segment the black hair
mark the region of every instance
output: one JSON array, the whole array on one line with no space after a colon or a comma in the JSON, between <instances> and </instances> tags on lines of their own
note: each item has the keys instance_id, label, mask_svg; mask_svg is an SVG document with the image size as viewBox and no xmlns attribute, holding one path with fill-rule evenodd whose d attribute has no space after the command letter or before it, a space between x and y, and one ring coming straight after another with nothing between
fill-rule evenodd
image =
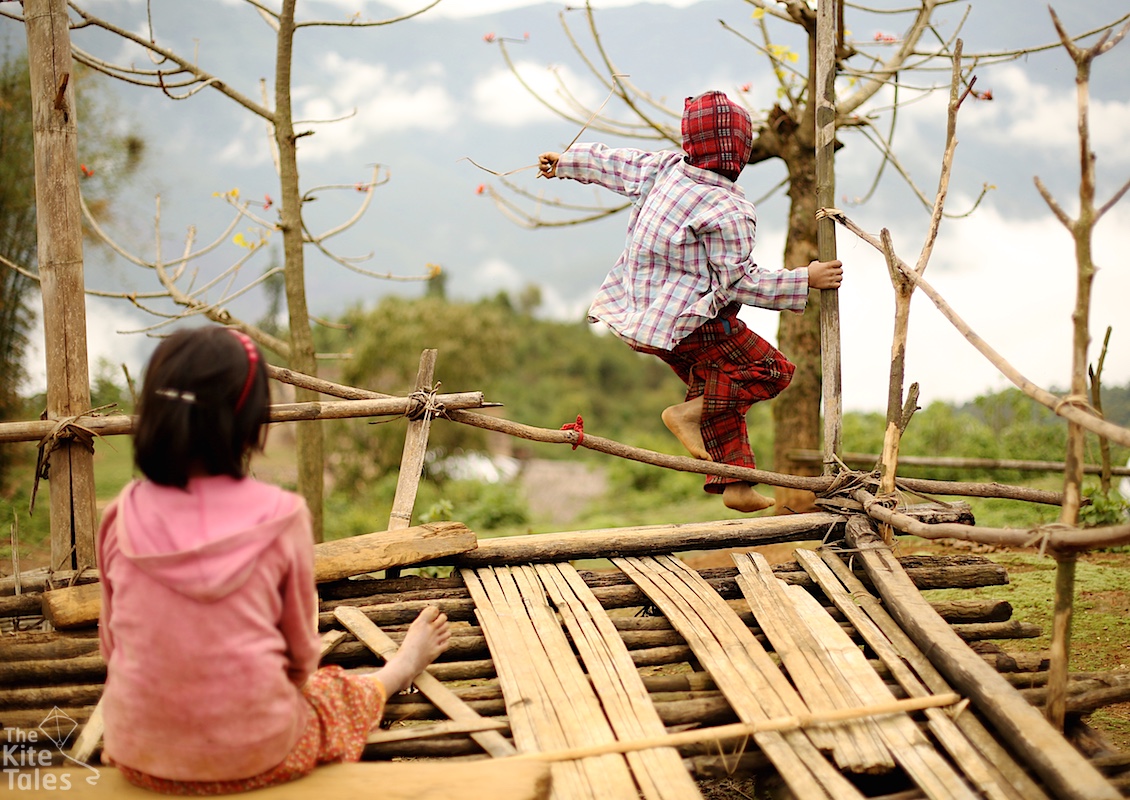
<instances>
[{"instance_id":1,"label":"black hair","mask_svg":"<svg viewBox=\"0 0 1130 800\"><path fill-rule=\"evenodd\" d=\"M192 474L227 475L240 479L246 475L247 458L252 450L261 449L268 419L269 389L265 359L244 335L218 325L180 330L161 341L148 362L138 406L138 417L134 432L134 461L141 473L157 484L184 488Z\"/></svg>"}]
</instances>

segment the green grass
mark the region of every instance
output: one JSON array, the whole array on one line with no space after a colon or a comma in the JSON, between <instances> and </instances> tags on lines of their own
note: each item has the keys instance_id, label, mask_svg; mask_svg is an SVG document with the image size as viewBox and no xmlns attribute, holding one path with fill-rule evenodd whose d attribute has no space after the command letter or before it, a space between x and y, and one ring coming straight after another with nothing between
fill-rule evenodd
<instances>
[{"instance_id":1,"label":"green grass","mask_svg":"<svg viewBox=\"0 0 1130 800\"><path fill-rule=\"evenodd\" d=\"M34 481L35 445L26 445L26 450L20 454L22 463L13 480L15 485L9 494L0 498L0 528L4 533L0 542L0 570L9 574L12 559L11 534L14 525L18 536L21 570L46 565L50 550L50 480L41 480L36 490ZM94 470L96 502L99 515L104 507L132 477L132 450L130 437L95 438ZM29 514L29 506L33 489L36 493L34 511Z\"/></svg>"},{"instance_id":2,"label":"green grass","mask_svg":"<svg viewBox=\"0 0 1130 800\"><path fill-rule=\"evenodd\" d=\"M1076 564L1071 649L1071 671L1103 670L1120 668L1130 661L1126 643L1130 641L1130 621L1127 617L1126 555L1099 551L1079 557ZM1040 625L1043 634L1037 638L1012 640L1005 648L1026 651L1046 650L1050 646L1057 565L1053 558L1030 552L1001 552L988 554L988 558L1006 568L1010 581L1007 585L968 589L931 590L923 593L930 600L971 599L975 597L1007 601L1013 606L1013 619Z\"/></svg>"}]
</instances>

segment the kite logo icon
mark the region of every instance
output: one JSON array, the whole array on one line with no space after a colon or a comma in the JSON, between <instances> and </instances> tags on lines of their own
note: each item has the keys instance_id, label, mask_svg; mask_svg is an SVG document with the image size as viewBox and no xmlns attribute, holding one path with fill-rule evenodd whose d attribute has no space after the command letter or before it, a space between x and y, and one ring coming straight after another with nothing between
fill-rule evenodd
<instances>
[{"instance_id":1,"label":"kite logo icon","mask_svg":"<svg viewBox=\"0 0 1130 800\"><path fill-rule=\"evenodd\" d=\"M0 766L7 779L0 784L6 783L9 791L65 791L73 788L79 776L73 774L70 764L91 772L83 778L88 785L96 784L100 776L99 770L72 757L67 751L67 747L79 724L58 707L54 707L35 729L5 728L5 739L0 742ZM61 756L62 763L57 767L57 756Z\"/></svg>"}]
</instances>

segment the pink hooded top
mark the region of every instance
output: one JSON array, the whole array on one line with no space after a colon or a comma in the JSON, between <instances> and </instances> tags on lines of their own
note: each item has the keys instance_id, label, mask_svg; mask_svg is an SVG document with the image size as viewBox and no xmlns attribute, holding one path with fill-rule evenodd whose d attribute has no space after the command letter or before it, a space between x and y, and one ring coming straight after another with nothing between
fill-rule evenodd
<instances>
[{"instance_id":1,"label":"pink hooded top","mask_svg":"<svg viewBox=\"0 0 1130 800\"><path fill-rule=\"evenodd\" d=\"M104 693L104 751L113 761L166 779L200 781L231 780L256 775L282 762L298 740L311 713L299 689L317 667L320 645L316 624L317 600L313 576L313 550L308 510L299 496L253 479L213 476L191 479L185 490L144 481L131 482L106 510L97 540L103 598L99 634L108 673Z\"/></svg>"}]
</instances>

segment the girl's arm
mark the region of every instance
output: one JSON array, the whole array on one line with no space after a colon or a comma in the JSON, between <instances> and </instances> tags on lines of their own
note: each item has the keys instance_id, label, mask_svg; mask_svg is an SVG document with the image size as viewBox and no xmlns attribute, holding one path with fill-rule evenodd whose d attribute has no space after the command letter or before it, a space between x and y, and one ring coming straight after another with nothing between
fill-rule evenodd
<instances>
[{"instance_id":1,"label":"girl's arm","mask_svg":"<svg viewBox=\"0 0 1130 800\"><path fill-rule=\"evenodd\" d=\"M280 628L287 643L288 677L296 686L301 686L318 667L321 646L317 624L318 602L314 578L314 554L309 513L303 503L299 521L294 530L286 534L288 544L291 548L291 565L282 585L283 607Z\"/></svg>"},{"instance_id":2,"label":"girl's arm","mask_svg":"<svg viewBox=\"0 0 1130 800\"><path fill-rule=\"evenodd\" d=\"M115 501L106 508L96 539L96 560L100 571L101 603L98 630L100 649L103 660L108 662L113 652L114 644L111 626L113 607L113 587L111 577L110 563L116 558L118 552L117 537L113 529L119 504Z\"/></svg>"}]
</instances>

